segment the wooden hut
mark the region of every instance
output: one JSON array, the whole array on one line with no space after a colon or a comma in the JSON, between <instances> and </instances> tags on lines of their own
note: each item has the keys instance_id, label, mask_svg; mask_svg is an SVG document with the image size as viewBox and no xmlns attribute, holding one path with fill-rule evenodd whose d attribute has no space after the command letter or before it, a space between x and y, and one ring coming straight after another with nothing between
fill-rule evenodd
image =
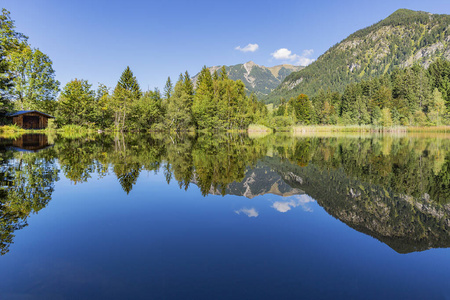
<instances>
[{"instance_id":1,"label":"wooden hut","mask_svg":"<svg viewBox=\"0 0 450 300\"><path fill-rule=\"evenodd\" d=\"M20 111L7 115L7 117L12 118L12 123L24 129L43 129L47 128L48 124L48 119L53 118L53 116L34 110L30 111Z\"/></svg>"}]
</instances>

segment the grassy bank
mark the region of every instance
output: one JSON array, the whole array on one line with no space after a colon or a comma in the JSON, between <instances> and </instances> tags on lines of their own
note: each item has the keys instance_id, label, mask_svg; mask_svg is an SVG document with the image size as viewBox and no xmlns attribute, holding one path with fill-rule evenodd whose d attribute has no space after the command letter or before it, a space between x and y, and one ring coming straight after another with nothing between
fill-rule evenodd
<instances>
[{"instance_id":1,"label":"grassy bank","mask_svg":"<svg viewBox=\"0 0 450 300\"><path fill-rule=\"evenodd\" d=\"M254 135L262 134L266 135L275 132L282 132L298 134L303 134L336 133L450 133L450 126L401 126L387 127L367 125L360 126L356 125L342 126L344 125L327 125L323 126L315 125L306 125L277 128L271 128L263 125L255 124L250 124L247 130L243 129L236 129L224 131L228 133L246 133ZM14 125L0 126L0 137L13 138L28 133L56 134L69 137L81 137L89 135L95 135L103 132L108 133L114 133L111 129L103 130L76 125L65 125L60 128L52 127L40 130L26 130ZM199 130L194 130L190 128L192 130L183 131L182 133L193 135L197 134L212 133L217 131ZM170 131L158 131L156 132L166 133Z\"/></svg>"},{"instance_id":2,"label":"grassy bank","mask_svg":"<svg viewBox=\"0 0 450 300\"><path fill-rule=\"evenodd\" d=\"M344 126L340 125L317 126L311 125L313 126L295 126L291 128L294 133L311 132L375 132L373 133L380 132L378 133L385 132L408 132L408 127L402 126L384 127L380 126L362 125L361 126L355 125Z\"/></svg>"},{"instance_id":3,"label":"grassy bank","mask_svg":"<svg viewBox=\"0 0 450 300\"><path fill-rule=\"evenodd\" d=\"M250 124L247 131L250 133L259 133L257 132L264 133L271 133L273 130L270 128L263 125L255 124Z\"/></svg>"}]
</instances>

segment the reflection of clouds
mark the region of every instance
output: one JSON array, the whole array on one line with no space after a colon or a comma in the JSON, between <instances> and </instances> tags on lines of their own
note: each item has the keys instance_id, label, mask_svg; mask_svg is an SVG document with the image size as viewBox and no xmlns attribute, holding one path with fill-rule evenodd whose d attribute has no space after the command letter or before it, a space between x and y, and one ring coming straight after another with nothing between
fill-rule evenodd
<instances>
[{"instance_id":1,"label":"reflection of clouds","mask_svg":"<svg viewBox=\"0 0 450 300\"><path fill-rule=\"evenodd\" d=\"M245 208L243 208L234 212L237 214L238 214L242 213L248 216L249 217L258 217L259 213L254 209L256 208L249 208L251 209Z\"/></svg>"},{"instance_id":2,"label":"reflection of clouds","mask_svg":"<svg viewBox=\"0 0 450 300\"><path fill-rule=\"evenodd\" d=\"M293 208L300 206L304 211L309 212L313 212L313 209L307 204L316 201L311 198L304 195L303 195L301 196L293 196L291 200L287 201L277 201L273 203L272 207L276 209L278 211L284 213L292 209Z\"/></svg>"},{"instance_id":3,"label":"reflection of clouds","mask_svg":"<svg viewBox=\"0 0 450 300\"><path fill-rule=\"evenodd\" d=\"M289 202L282 202L278 201L273 203L272 207L276 209L278 211L283 213L288 211L291 210L291 206L294 207L296 207L297 206L295 202L292 200Z\"/></svg>"}]
</instances>

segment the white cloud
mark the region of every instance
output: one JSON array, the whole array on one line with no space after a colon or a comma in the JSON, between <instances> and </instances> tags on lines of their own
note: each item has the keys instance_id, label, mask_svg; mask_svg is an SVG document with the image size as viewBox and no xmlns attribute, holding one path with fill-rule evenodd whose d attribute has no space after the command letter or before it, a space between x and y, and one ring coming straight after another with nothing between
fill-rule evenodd
<instances>
[{"instance_id":1,"label":"white cloud","mask_svg":"<svg viewBox=\"0 0 450 300\"><path fill-rule=\"evenodd\" d=\"M251 209L245 208L243 208L234 212L237 214L238 214L242 213L248 216L249 217L258 217L259 215L259 213L254 209L256 208L249 208Z\"/></svg>"},{"instance_id":2,"label":"white cloud","mask_svg":"<svg viewBox=\"0 0 450 300\"><path fill-rule=\"evenodd\" d=\"M238 50L242 52L254 52L259 49L259 45L257 44L253 44L249 43L248 45L242 48L239 46L236 47L235 50Z\"/></svg>"},{"instance_id":3,"label":"white cloud","mask_svg":"<svg viewBox=\"0 0 450 300\"><path fill-rule=\"evenodd\" d=\"M284 213L296 207L301 206L304 211L309 212L313 212L312 208L308 206L308 203L316 201L307 196L296 196L292 198L295 198L288 201L277 201L273 203L272 207L276 209L278 211L282 213Z\"/></svg>"},{"instance_id":4,"label":"white cloud","mask_svg":"<svg viewBox=\"0 0 450 300\"><path fill-rule=\"evenodd\" d=\"M285 48L282 48L277 50L273 53L271 53L272 57L278 60L293 60L295 59L297 55L291 53L293 52Z\"/></svg>"},{"instance_id":5,"label":"white cloud","mask_svg":"<svg viewBox=\"0 0 450 300\"><path fill-rule=\"evenodd\" d=\"M296 207L297 205L294 201L286 202L276 201L278 202L274 202L272 206L274 208L278 211L284 213L290 210L291 210L292 207Z\"/></svg>"},{"instance_id":6,"label":"white cloud","mask_svg":"<svg viewBox=\"0 0 450 300\"><path fill-rule=\"evenodd\" d=\"M301 55L293 54L289 49L285 48L281 48L270 54L274 59L279 60L291 61L293 64L297 65L306 66L310 64L316 60L309 57L314 53L314 49L308 49L303 51Z\"/></svg>"}]
</instances>

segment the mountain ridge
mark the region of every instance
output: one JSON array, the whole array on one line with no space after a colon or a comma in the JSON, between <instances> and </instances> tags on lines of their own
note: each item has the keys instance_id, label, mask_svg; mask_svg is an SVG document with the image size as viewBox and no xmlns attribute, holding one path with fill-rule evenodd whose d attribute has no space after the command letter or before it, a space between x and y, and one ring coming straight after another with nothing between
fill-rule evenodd
<instances>
[{"instance_id":1,"label":"mountain ridge","mask_svg":"<svg viewBox=\"0 0 450 300\"><path fill-rule=\"evenodd\" d=\"M287 64L276 65L272 67L268 67L254 63L252 60L245 63L229 66L225 66L229 78L233 80L242 80L246 87L247 94L251 94L252 92L259 97L266 96L273 90L290 74L295 71L301 70L304 67ZM208 67L211 73L217 71L219 72L223 65ZM199 73L198 72L192 79L195 86Z\"/></svg>"},{"instance_id":2,"label":"mountain ridge","mask_svg":"<svg viewBox=\"0 0 450 300\"><path fill-rule=\"evenodd\" d=\"M396 68L403 68L418 63L425 67L438 58L450 59L450 15L440 14L432 14L427 12L399 9L386 18L372 25L352 33L345 39L331 47L314 62L300 71L294 72L287 76L281 84L264 99L268 103L278 103L281 98L288 99L302 93L313 96L324 87L333 91L342 92L346 85L392 72Z\"/></svg>"}]
</instances>

